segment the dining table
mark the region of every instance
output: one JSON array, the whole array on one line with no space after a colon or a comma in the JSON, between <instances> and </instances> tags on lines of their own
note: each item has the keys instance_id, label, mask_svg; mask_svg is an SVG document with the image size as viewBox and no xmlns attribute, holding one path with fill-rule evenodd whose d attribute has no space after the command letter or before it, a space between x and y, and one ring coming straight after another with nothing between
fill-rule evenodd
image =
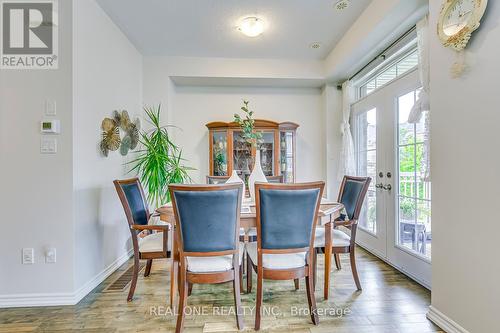
<instances>
[{"instance_id":1,"label":"dining table","mask_svg":"<svg viewBox=\"0 0 500 333\"><path fill-rule=\"evenodd\" d=\"M325 290L329 290L330 273L331 267L332 245L332 235L333 221L340 217L345 207L340 203L327 200L323 198L320 204L317 227L325 227L325 280L324 284ZM175 222L175 217L172 205L168 204L156 209L157 214L159 214L161 221L172 226L170 229L172 240L170 287L170 306L174 309L174 303L178 290L177 283L179 268L179 260L180 256L176 241ZM255 204L247 200L242 203L242 209L240 217L240 227L246 230L257 226L256 217L256 211Z\"/></svg>"}]
</instances>

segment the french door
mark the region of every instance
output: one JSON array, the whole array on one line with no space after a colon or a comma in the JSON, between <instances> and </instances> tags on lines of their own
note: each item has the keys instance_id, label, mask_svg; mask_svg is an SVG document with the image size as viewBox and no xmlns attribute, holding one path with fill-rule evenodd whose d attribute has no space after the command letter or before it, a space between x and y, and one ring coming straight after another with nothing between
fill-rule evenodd
<instances>
[{"instance_id":1,"label":"french door","mask_svg":"<svg viewBox=\"0 0 500 333\"><path fill-rule=\"evenodd\" d=\"M431 288L431 233L430 214L431 194L427 160L428 154L424 141L428 139L428 126L426 113L418 124L407 123L409 113L420 92L420 87L417 72L413 71L397 79L352 105L351 121L355 146L356 171L358 176L370 176L372 180L360 219L357 236L357 243L427 287Z\"/></svg>"}]
</instances>

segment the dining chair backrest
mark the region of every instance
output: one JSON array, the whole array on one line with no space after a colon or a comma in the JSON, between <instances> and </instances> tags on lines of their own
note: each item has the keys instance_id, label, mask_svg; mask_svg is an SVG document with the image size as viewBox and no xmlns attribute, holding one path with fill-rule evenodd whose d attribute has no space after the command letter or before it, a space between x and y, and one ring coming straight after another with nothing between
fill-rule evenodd
<instances>
[{"instance_id":1,"label":"dining chair backrest","mask_svg":"<svg viewBox=\"0 0 500 333\"><path fill-rule=\"evenodd\" d=\"M318 212L324 186L324 182L315 182L317 183L289 184L255 183L256 197L257 231L258 247L264 249L276 250L285 249L303 249L312 245Z\"/></svg>"},{"instance_id":2,"label":"dining chair backrest","mask_svg":"<svg viewBox=\"0 0 500 333\"><path fill-rule=\"evenodd\" d=\"M238 249L239 229L239 223L241 208L242 184L225 184L223 185L170 185L169 189L176 220L180 247L181 251L186 252L198 253L217 252L234 250Z\"/></svg>"},{"instance_id":3,"label":"dining chair backrest","mask_svg":"<svg viewBox=\"0 0 500 333\"><path fill-rule=\"evenodd\" d=\"M340 189L339 194L338 201L344 205L347 216L349 220L358 220L362 207L371 179L370 177L364 177L344 176Z\"/></svg>"},{"instance_id":4,"label":"dining chair backrest","mask_svg":"<svg viewBox=\"0 0 500 333\"><path fill-rule=\"evenodd\" d=\"M284 179L283 175L280 175L276 176L266 176L268 183L284 183Z\"/></svg>"},{"instance_id":5,"label":"dining chair backrest","mask_svg":"<svg viewBox=\"0 0 500 333\"><path fill-rule=\"evenodd\" d=\"M206 176L206 183L209 184L223 184L227 182L227 180L231 177L227 176Z\"/></svg>"},{"instance_id":6,"label":"dining chair backrest","mask_svg":"<svg viewBox=\"0 0 500 333\"><path fill-rule=\"evenodd\" d=\"M114 185L119 197L125 212L129 225L147 225L150 215L148 206L143 188L138 178L130 178L132 179L118 180L114 180Z\"/></svg>"}]
</instances>

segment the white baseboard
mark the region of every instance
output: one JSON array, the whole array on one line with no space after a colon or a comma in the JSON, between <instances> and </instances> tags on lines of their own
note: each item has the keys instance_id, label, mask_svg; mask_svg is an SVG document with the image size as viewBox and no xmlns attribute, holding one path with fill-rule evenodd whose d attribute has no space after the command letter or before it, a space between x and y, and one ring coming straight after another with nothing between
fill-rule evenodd
<instances>
[{"instance_id":1,"label":"white baseboard","mask_svg":"<svg viewBox=\"0 0 500 333\"><path fill-rule=\"evenodd\" d=\"M133 254L133 249L130 249L129 251L118 258L111 264L92 279L87 282L74 293L75 297L75 301L74 304L76 304L107 278L128 260Z\"/></svg>"},{"instance_id":2,"label":"white baseboard","mask_svg":"<svg viewBox=\"0 0 500 333\"><path fill-rule=\"evenodd\" d=\"M130 250L117 259L106 268L73 293L51 293L29 294L0 295L0 308L27 307L48 306L52 306L75 305L96 287L101 283L129 259L133 255L133 250Z\"/></svg>"},{"instance_id":3,"label":"white baseboard","mask_svg":"<svg viewBox=\"0 0 500 333\"><path fill-rule=\"evenodd\" d=\"M448 317L431 305L427 314L427 318L437 325L443 330L448 333L470 333L466 329L462 327L457 323Z\"/></svg>"}]
</instances>

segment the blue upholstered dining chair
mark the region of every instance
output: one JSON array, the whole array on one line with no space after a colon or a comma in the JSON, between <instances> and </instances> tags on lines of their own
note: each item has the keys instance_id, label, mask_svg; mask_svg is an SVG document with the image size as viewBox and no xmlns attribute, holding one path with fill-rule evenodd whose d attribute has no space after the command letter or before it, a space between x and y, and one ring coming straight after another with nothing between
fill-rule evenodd
<instances>
[{"instance_id":1,"label":"blue upholstered dining chair","mask_svg":"<svg viewBox=\"0 0 500 333\"><path fill-rule=\"evenodd\" d=\"M267 182L270 183L284 183L284 177L283 175L279 175L277 176L266 176Z\"/></svg>"},{"instance_id":2,"label":"blue upholstered dining chair","mask_svg":"<svg viewBox=\"0 0 500 333\"><path fill-rule=\"evenodd\" d=\"M168 225L149 225L148 223L151 216L141 183L138 178L133 178L124 180L116 180L113 182L116 190L125 212L131 234L134 253L134 264L133 275L127 299L129 302L133 299L139 272L139 260L143 259L147 260L144 276L147 277L150 273L153 259L168 258ZM148 234L142 238L138 238L138 234L145 231Z\"/></svg>"},{"instance_id":3,"label":"blue upholstered dining chair","mask_svg":"<svg viewBox=\"0 0 500 333\"><path fill-rule=\"evenodd\" d=\"M215 185L218 184L223 184L227 182L227 180L231 177L227 176L206 176L206 183Z\"/></svg>"},{"instance_id":4,"label":"blue upholstered dining chair","mask_svg":"<svg viewBox=\"0 0 500 333\"><path fill-rule=\"evenodd\" d=\"M315 232L319 208L324 187L324 182L300 184L255 183L256 202L257 242L247 243L246 247L248 255L248 268L247 279L252 279L252 270L257 271L257 288L256 307L255 330L260 330L261 312L263 297L263 279L278 280L291 280L305 278L308 302L312 322L316 325L319 321L317 314L312 280L313 274L313 261Z\"/></svg>"},{"instance_id":5,"label":"blue upholstered dining chair","mask_svg":"<svg viewBox=\"0 0 500 333\"><path fill-rule=\"evenodd\" d=\"M244 244L239 242L240 219L242 192L243 188L241 184L225 184L223 185L169 185L169 189L175 216L176 226L176 240L179 251L179 286L180 292L176 333L182 332L183 327L189 286L193 284L212 284L233 281L237 325L239 329L243 329L243 321L241 317L240 286L240 268Z\"/></svg>"},{"instance_id":6,"label":"blue upholstered dining chair","mask_svg":"<svg viewBox=\"0 0 500 333\"><path fill-rule=\"evenodd\" d=\"M344 176L343 180L341 184L337 201L343 204L347 215L343 215L333 222L331 238L332 240L332 251L337 268L341 269L340 258L340 253L349 253L352 273L358 290L362 289L360 283L355 260L355 240L359 216L371 181L371 177L362 177ZM325 226L316 230L315 248L321 248L324 252L325 244ZM329 275L331 268L331 262L325 257L325 264L324 297L328 300L329 288ZM350 229L350 235L338 229L338 227L344 227Z\"/></svg>"},{"instance_id":7,"label":"blue upholstered dining chair","mask_svg":"<svg viewBox=\"0 0 500 333\"><path fill-rule=\"evenodd\" d=\"M257 231L255 227L251 227L246 232L244 228L240 228L240 241L243 242L257 242ZM207 184L222 184L227 182L227 180L231 177L227 176L206 176L206 180ZM283 183L284 179L283 174L278 176L266 176L268 183ZM247 292L251 292L252 284L251 278L247 280ZM247 274L245 268L249 265L242 264L241 276ZM244 292L243 280L241 277L240 282L240 289ZM296 289L298 289L298 281L295 282ZM245 261L246 256L242 257Z\"/></svg>"}]
</instances>

